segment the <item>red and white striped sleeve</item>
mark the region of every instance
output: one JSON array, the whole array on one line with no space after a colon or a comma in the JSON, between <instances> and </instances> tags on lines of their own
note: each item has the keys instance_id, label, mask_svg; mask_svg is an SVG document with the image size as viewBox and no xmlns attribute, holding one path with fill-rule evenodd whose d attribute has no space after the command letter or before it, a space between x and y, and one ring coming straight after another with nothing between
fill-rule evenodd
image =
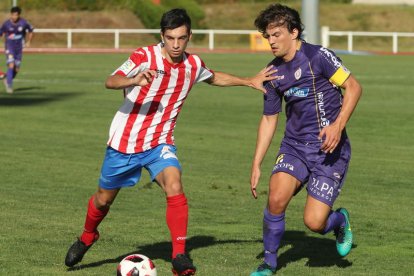
<instances>
[{"instance_id":1,"label":"red and white striped sleeve","mask_svg":"<svg viewBox=\"0 0 414 276\"><path fill-rule=\"evenodd\" d=\"M205 81L205 80L210 78L214 75L214 71L210 69L207 67L202 59L196 55L194 55L196 58L197 63L199 63L199 70L196 77L195 82L200 82Z\"/></svg>"},{"instance_id":2,"label":"red and white striped sleeve","mask_svg":"<svg viewBox=\"0 0 414 276\"><path fill-rule=\"evenodd\" d=\"M139 73L145 66L145 65L148 61L148 59L146 51L142 48L138 48L138 49L134 51L126 61L118 68L112 73L112 75L116 75L115 74L129 77L133 77Z\"/></svg>"}]
</instances>

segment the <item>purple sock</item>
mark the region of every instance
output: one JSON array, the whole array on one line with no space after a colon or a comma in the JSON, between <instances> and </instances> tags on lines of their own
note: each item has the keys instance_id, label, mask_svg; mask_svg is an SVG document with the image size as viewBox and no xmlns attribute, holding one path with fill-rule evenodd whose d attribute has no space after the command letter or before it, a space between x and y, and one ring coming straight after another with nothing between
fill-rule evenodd
<instances>
[{"instance_id":1,"label":"purple sock","mask_svg":"<svg viewBox=\"0 0 414 276\"><path fill-rule=\"evenodd\" d=\"M12 87L12 82L14 73L14 69L12 68L8 68L7 73L7 83L9 87Z\"/></svg>"},{"instance_id":2,"label":"purple sock","mask_svg":"<svg viewBox=\"0 0 414 276\"><path fill-rule=\"evenodd\" d=\"M325 235L327 233L337 229L341 226L344 226L345 224L345 218L343 214L339 212L335 212L331 210L326 223L325 229L323 230L321 234Z\"/></svg>"},{"instance_id":3,"label":"purple sock","mask_svg":"<svg viewBox=\"0 0 414 276\"><path fill-rule=\"evenodd\" d=\"M283 213L279 215L272 215L266 207L264 211L263 228L263 232L264 254L264 260L267 264L273 268L277 268L277 252L279 248L282 237L285 231L285 214Z\"/></svg>"}]
</instances>

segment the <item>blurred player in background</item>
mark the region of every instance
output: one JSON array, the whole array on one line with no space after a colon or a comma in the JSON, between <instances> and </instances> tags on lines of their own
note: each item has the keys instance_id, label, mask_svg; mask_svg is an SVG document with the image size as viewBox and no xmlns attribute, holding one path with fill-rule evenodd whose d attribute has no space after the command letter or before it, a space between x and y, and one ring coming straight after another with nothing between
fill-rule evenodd
<instances>
[{"instance_id":1,"label":"blurred player in background","mask_svg":"<svg viewBox=\"0 0 414 276\"><path fill-rule=\"evenodd\" d=\"M7 71L5 75L3 75L3 79L7 94L8 93L13 93L13 80L16 76L20 68L22 57L24 47L29 47L33 36L33 28L25 19L20 17L21 13L21 9L16 6L11 8L10 13L10 19L6 20L1 27L0 32L0 36L4 36L5 40L5 51L7 66Z\"/></svg>"},{"instance_id":2,"label":"blurred player in background","mask_svg":"<svg viewBox=\"0 0 414 276\"><path fill-rule=\"evenodd\" d=\"M277 253L285 228L285 211L291 199L307 183L307 198L303 217L305 225L312 231L323 234L335 231L337 252L342 256L347 255L351 249L353 239L347 210L342 207L333 212L332 207L342 188L349 164L351 153L350 143L345 130L345 126L354 110L362 92L361 86L333 52L321 46L307 43L301 39L303 28L298 11L279 4L273 4L261 12L255 21L255 25L268 41L275 58L269 63L277 69L278 78L265 84L267 92L264 97L264 109L258 132L256 148L252 164L251 179L251 193L257 198L256 190L261 173L260 166L270 145L277 126L278 114L282 109L282 98L285 102L286 120L285 133L276 160L269 183L268 204L264 210L263 227L264 261L251 276L260 276L271 275L277 271ZM345 89L345 96L342 95L341 88Z\"/></svg>"},{"instance_id":3,"label":"blurred player in background","mask_svg":"<svg viewBox=\"0 0 414 276\"><path fill-rule=\"evenodd\" d=\"M268 67L252 78L241 78L224 73L211 71L198 56L184 52L191 37L191 20L184 9L173 9L163 15L160 23L162 43L135 50L126 62L116 70L106 81L106 87L112 89L124 89L125 97L124 103L114 117L110 130L108 145L100 176L98 191L90 198L83 232L79 238L69 249L64 263L70 267L80 262L87 251L99 238L98 225L103 220L121 188L133 186L139 181L142 168L148 169L151 177L163 190L166 196L166 219L172 241L172 263L174 275L195 275L196 269L185 249L188 219L188 207L181 180L181 166L177 158L173 134L177 117L192 86L199 82L220 86L249 86L264 92L263 82L274 79L268 76L276 72Z\"/></svg>"}]
</instances>

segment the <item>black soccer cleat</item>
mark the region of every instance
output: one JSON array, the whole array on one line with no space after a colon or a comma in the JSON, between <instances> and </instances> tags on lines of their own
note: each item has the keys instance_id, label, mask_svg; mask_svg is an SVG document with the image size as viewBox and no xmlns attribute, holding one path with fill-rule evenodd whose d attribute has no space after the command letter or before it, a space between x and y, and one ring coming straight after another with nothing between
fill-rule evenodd
<instances>
[{"instance_id":1,"label":"black soccer cleat","mask_svg":"<svg viewBox=\"0 0 414 276\"><path fill-rule=\"evenodd\" d=\"M66 256L65 261L65 265L69 267L73 267L75 265L80 262L85 254L93 244L92 242L92 244L88 246L84 243L78 238L72 245L69 249Z\"/></svg>"},{"instance_id":2,"label":"black soccer cleat","mask_svg":"<svg viewBox=\"0 0 414 276\"><path fill-rule=\"evenodd\" d=\"M192 261L187 255L183 254L178 254L172 261L172 267L173 265L172 271L174 276L188 276L195 275L196 271L196 267L193 265Z\"/></svg>"}]
</instances>

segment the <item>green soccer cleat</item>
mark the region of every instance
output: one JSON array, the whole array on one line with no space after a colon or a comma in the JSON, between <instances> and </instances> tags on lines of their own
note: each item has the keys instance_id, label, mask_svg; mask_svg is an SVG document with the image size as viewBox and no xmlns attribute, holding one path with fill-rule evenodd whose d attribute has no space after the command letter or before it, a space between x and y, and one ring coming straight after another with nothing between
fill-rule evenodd
<instances>
[{"instance_id":1,"label":"green soccer cleat","mask_svg":"<svg viewBox=\"0 0 414 276\"><path fill-rule=\"evenodd\" d=\"M276 268L273 268L270 266L265 262L263 262L257 269L257 270L251 273L250 276L268 276L272 275L276 272Z\"/></svg>"},{"instance_id":2,"label":"green soccer cleat","mask_svg":"<svg viewBox=\"0 0 414 276\"><path fill-rule=\"evenodd\" d=\"M348 211L344 208L340 208L335 211L339 212L343 214L345 218L345 226L340 227L335 233L336 237L336 247L338 252L340 256L344 257L344 256L348 255L351 250L353 242L353 236L350 223Z\"/></svg>"}]
</instances>

